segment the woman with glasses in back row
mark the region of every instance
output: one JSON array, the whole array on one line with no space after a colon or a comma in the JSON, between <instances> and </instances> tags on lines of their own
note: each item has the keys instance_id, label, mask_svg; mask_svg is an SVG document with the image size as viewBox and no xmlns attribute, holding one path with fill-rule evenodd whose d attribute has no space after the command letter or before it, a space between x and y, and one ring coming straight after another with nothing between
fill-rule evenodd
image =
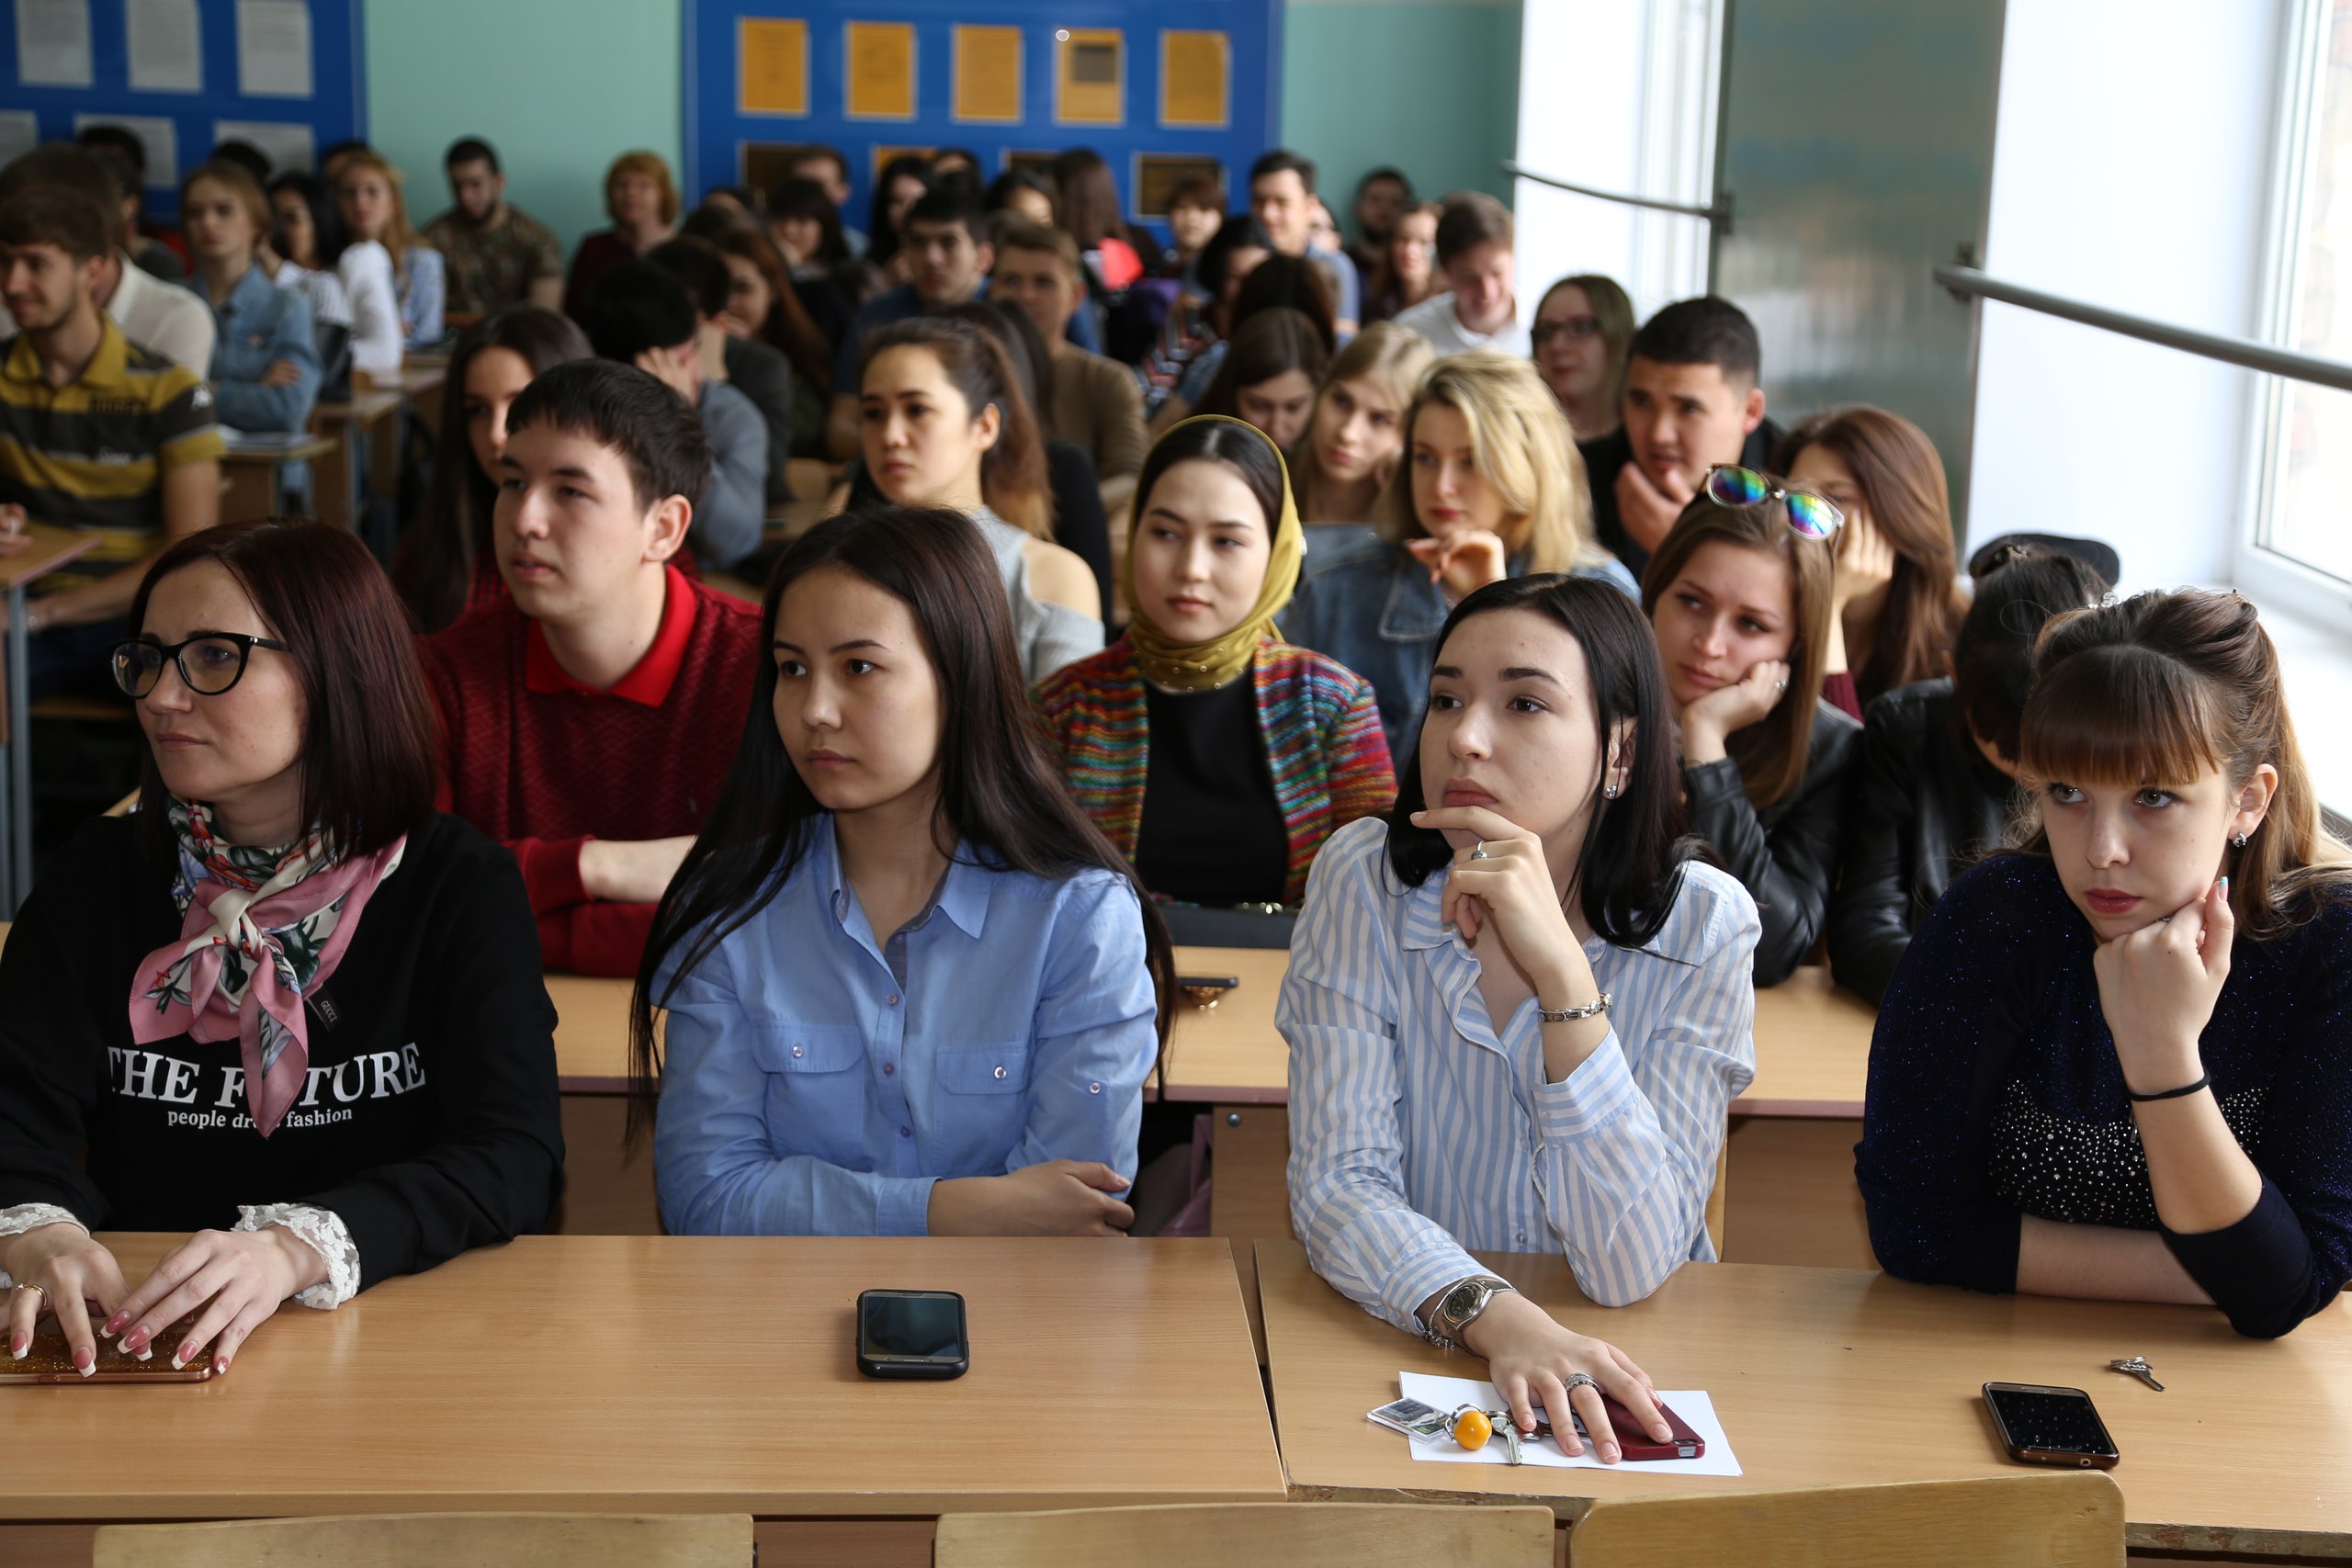
<instances>
[{"instance_id":1,"label":"woman with glasses in back row","mask_svg":"<svg viewBox=\"0 0 2352 1568\"><path fill-rule=\"evenodd\" d=\"M0 1241L9 1355L23 1358L40 1319L53 1316L85 1376L108 1337L122 1355L228 1369L242 1342L288 1299L329 1309L378 1281L541 1226L560 1189L562 1159L552 1032L531 907L513 857L457 818L434 812L435 723L403 609L370 554L349 532L324 525L262 523L215 527L158 556L140 588L112 667L149 743L138 813L90 821L62 851L18 915L0 963ZM92 1231L194 1231L136 1285Z\"/></svg>"},{"instance_id":2,"label":"woman with glasses in back row","mask_svg":"<svg viewBox=\"0 0 2352 1568\"><path fill-rule=\"evenodd\" d=\"M1754 897L1761 921L1753 977L1760 987L1785 980L1824 933L1828 896L1838 867L1860 750L1861 726L1821 698L1824 680L1843 669L1842 654L1832 658L1833 541L1844 519L1837 507L1816 493L1782 489L1756 470L1727 465L1715 468L1646 564L1641 590L1679 720L1683 782L1690 826Z\"/></svg>"}]
</instances>

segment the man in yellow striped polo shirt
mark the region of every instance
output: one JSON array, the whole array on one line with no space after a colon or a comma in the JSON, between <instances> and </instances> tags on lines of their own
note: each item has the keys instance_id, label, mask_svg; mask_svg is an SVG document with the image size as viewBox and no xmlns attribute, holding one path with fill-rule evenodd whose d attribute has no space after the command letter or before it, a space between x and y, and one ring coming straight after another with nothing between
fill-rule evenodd
<instances>
[{"instance_id":1,"label":"man in yellow striped polo shirt","mask_svg":"<svg viewBox=\"0 0 2352 1568\"><path fill-rule=\"evenodd\" d=\"M46 580L28 613L32 641L28 673L34 698L74 688L111 692L106 664L147 559L170 540L217 523L221 445L209 386L194 373L130 341L98 305L95 290L107 254L106 213L84 192L43 184L12 193L0 206L0 296L19 330L0 344L0 556L22 549L27 519L99 531L99 547Z\"/></svg>"}]
</instances>

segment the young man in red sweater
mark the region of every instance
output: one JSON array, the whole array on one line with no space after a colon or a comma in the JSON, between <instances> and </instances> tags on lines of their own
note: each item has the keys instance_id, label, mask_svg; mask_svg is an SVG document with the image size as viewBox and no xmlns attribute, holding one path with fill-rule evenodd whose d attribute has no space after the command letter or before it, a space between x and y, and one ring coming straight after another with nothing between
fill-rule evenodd
<instances>
[{"instance_id":1,"label":"young man in red sweater","mask_svg":"<svg viewBox=\"0 0 2352 1568\"><path fill-rule=\"evenodd\" d=\"M711 457L695 412L652 375L610 361L562 364L538 377L511 406L492 528L498 565L512 598L468 615L420 645L446 739L441 805L508 844L519 860L537 914L545 964L585 974L634 975L658 900L716 801L744 724L760 652L758 607L701 587L673 567L710 472Z\"/></svg>"}]
</instances>

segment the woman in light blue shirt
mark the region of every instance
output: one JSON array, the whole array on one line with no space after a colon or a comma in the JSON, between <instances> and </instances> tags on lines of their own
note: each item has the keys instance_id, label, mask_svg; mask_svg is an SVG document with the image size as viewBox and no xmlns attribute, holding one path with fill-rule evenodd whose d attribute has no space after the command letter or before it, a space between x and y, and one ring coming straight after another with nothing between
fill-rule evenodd
<instances>
[{"instance_id":1,"label":"woman in light blue shirt","mask_svg":"<svg viewBox=\"0 0 2352 1568\"><path fill-rule=\"evenodd\" d=\"M1417 758L1401 767L1395 814L1350 825L1331 838L1312 872L1276 1019L1291 1047L1289 1187L1294 1224L1319 1274L1377 1316L1480 1354L1524 1431L1538 1403L1555 1419L1571 1394L1607 1461L1618 1454L1590 1382L1653 1422L1646 1377L1611 1346L1569 1330L1476 1264L1468 1250L1564 1253L1585 1293L1606 1306L1646 1297L1684 1260L1714 1257L1703 1223L1731 1101L1752 1078L1754 903L1736 880L1701 861L1683 829L1671 708L1637 605L1607 581L1544 574L1496 582L1465 597L1439 633Z\"/></svg>"},{"instance_id":2,"label":"woman in light blue shirt","mask_svg":"<svg viewBox=\"0 0 2352 1568\"><path fill-rule=\"evenodd\" d=\"M1134 1222L1121 1195L1134 1178L1143 1089L1164 1036L1173 974L1166 932L1129 868L1069 798L1031 716L1004 592L982 535L958 512L878 507L827 521L786 552L766 593L762 637L770 646L738 759L711 816L658 910L636 994L631 1067L639 1089L659 1092L654 1148L660 1206L673 1233L743 1235L1117 1234ZM653 1010L667 1010L664 1042L654 1041Z\"/></svg>"},{"instance_id":3,"label":"woman in light blue shirt","mask_svg":"<svg viewBox=\"0 0 2352 1568\"><path fill-rule=\"evenodd\" d=\"M270 200L250 171L230 160L202 163L189 173L182 186L182 224L197 265L188 285L212 309L218 329L209 371L219 421L234 431L296 434L305 429L319 390L321 371L311 305L301 295L277 288L256 263L256 253L271 224Z\"/></svg>"}]
</instances>

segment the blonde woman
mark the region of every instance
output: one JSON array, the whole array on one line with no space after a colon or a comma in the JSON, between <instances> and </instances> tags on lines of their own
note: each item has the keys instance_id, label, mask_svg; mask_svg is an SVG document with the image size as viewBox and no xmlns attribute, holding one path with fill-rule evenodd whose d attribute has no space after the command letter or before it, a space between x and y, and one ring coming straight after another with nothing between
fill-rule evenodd
<instances>
[{"instance_id":1,"label":"blonde woman","mask_svg":"<svg viewBox=\"0 0 2352 1568\"><path fill-rule=\"evenodd\" d=\"M1368 522L1402 452L1405 415L1419 382L1433 360L1433 351L1419 334L1384 321L1364 329L1334 358L1315 403L1306 437L1294 456L1293 469L1300 513L1306 524Z\"/></svg>"},{"instance_id":2,"label":"blonde woman","mask_svg":"<svg viewBox=\"0 0 2352 1568\"><path fill-rule=\"evenodd\" d=\"M1286 640L1328 655L1372 681L1392 755L1403 769L1415 749L1436 638L1452 607L1476 589L1510 576L1554 571L1607 579L1631 596L1638 591L1629 573L1594 545L1589 499L1582 463L1553 395L1526 358L1482 349L1436 362L1410 403L1400 439L1409 481L1387 486L1374 512L1378 537L1311 562L1281 626Z\"/></svg>"},{"instance_id":3,"label":"blonde woman","mask_svg":"<svg viewBox=\"0 0 2352 1568\"><path fill-rule=\"evenodd\" d=\"M357 150L342 159L334 177L335 197L346 241L337 269L344 270L344 259L372 245L383 252L393 282L400 334L403 347L433 343L443 337L447 269L441 254L424 243L406 215L401 176L395 167L372 152ZM345 285L356 299L358 293L346 275ZM365 263L369 270L376 270L372 256Z\"/></svg>"},{"instance_id":4,"label":"blonde woman","mask_svg":"<svg viewBox=\"0 0 2352 1568\"><path fill-rule=\"evenodd\" d=\"M604 188L611 229L585 236L575 252L565 288L564 313L579 319L592 284L611 267L643 255L654 246L675 236L683 201L665 162L654 152L634 150L616 158L606 173Z\"/></svg>"}]
</instances>

